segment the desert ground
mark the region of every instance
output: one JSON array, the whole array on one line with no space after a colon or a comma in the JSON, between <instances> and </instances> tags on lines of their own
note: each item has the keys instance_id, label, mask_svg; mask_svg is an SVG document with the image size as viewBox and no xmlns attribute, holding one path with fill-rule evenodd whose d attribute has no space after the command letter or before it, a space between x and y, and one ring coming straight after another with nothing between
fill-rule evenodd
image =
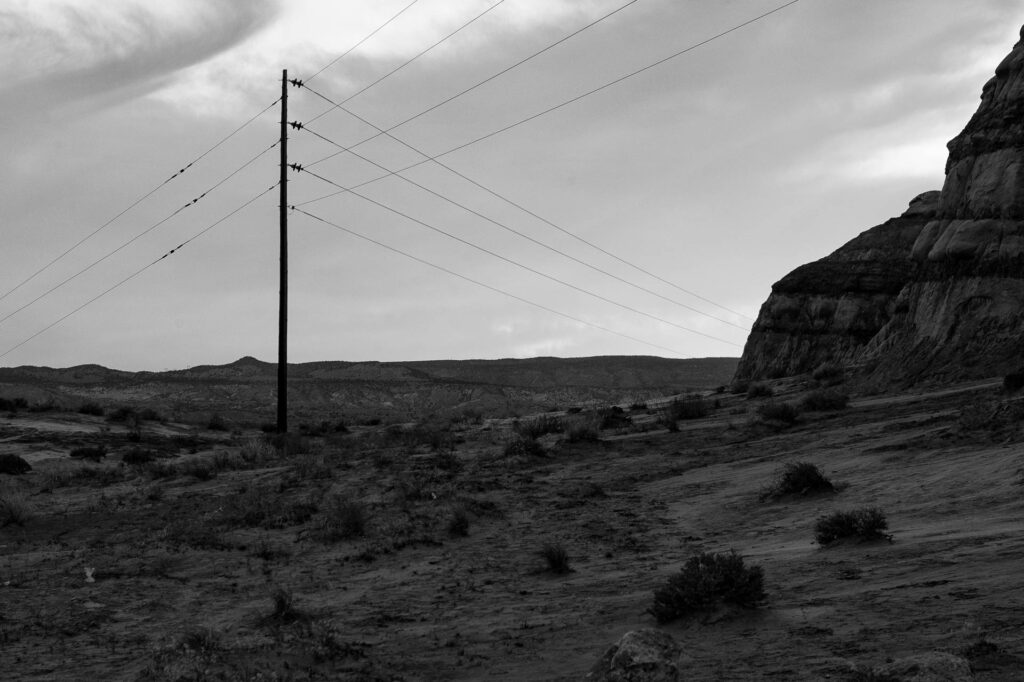
<instances>
[{"instance_id":1,"label":"desert ground","mask_svg":"<svg viewBox=\"0 0 1024 682\"><path fill-rule=\"evenodd\" d=\"M681 643L683 680L881 680L872 669L904 656L941 650L967 658L976 680L1024 680L1024 433L1021 429L1024 399L1005 393L1001 378L938 388L852 396L845 409L801 409L792 423L769 417L764 404L798 403L817 388L807 379L774 382L772 397L707 391L700 398L708 413L667 420L658 403L497 419L478 412L409 424L318 423L284 439L222 423L174 423L157 414L20 410L0 417L0 455L20 455L33 469L21 475L0 474L0 678L24 680L307 680L581 680L609 646L630 630L658 627ZM697 553L733 551L763 570L766 599L757 609L721 606L660 623L649 612L653 593ZM820 546L815 540L815 521L836 510L873 507L885 512L890 539ZM838 487L834 493L765 497L786 463L812 462Z\"/></svg>"}]
</instances>

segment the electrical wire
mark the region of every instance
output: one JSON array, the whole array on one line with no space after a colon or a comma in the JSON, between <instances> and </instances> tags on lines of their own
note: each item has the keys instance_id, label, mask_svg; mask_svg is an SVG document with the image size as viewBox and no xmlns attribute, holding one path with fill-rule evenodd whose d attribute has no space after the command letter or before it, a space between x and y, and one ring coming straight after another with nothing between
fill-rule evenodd
<instances>
[{"instance_id":1,"label":"electrical wire","mask_svg":"<svg viewBox=\"0 0 1024 682\"><path fill-rule=\"evenodd\" d=\"M5 357L96 301L117 289L176 252L189 243L208 232L276 188L279 184L274 184L262 192L212 224L205 228L155 260L144 266L97 295L93 297L40 330L0 354L0 358Z\"/></svg>"},{"instance_id":2,"label":"electrical wire","mask_svg":"<svg viewBox=\"0 0 1024 682\"><path fill-rule=\"evenodd\" d=\"M312 75L304 80L310 81L316 78L322 73L333 66L339 61L359 47L398 18L418 2L420 0L414 0L379 26L366 36L340 55Z\"/></svg>"},{"instance_id":3,"label":"electrical wire","mask_svg":"<svg viewBox=\"0 0 1024 682\"><path fill-rule=\"evenodd\" d=\"M700 310L630 281L547 244L509 226L402 175L395 176L427 193L478 217L506 231L601 274L634 288L695 313L746 332L750 330L742 326ZM340 144L311 129L308 125L296 123L292 126L307 132L335 146L342 147ZM348 150L352 155L385 171L390 171L386 167L352 150Z\"/></svg>"},{"instance_id":4,"label":"electrical wire","mask_svg":"<svg viewBox=\"0 0 1024 682\"><path fill-rule=\"evenodd\" d=\"M364 195L350 190L351 194L408 220L465 245L539 276L567 287L594 298L629 311L688 332L737 347L742 347L741 345L673 322L613 300L538 270L438 228L401 211ZM303 171L327 183L338 187L342 187L331 180L311 171L307 171L297 166L292 166L297 170Z\"/></svg>"},{"instance_id":5,"label":"electrical wire","mask_svg":"<svg viewBox=\"0 0 1024 682\"><path fill-rule=\"evenodd\" d=\"M449 269L344 227L296 207L291 207L297 212L322 223L415 261L476 285L578 323L642 344L678 355L685 356L683 352L634 337L565 313L461 274Z\"/></svg>"},{"instance_id":6,"label":"electrical wire","mask_svg":"<svg viewBox=\"0 0 1024 682\"><path fill-rule=\"evenodd\" d=\"M133 237L116 248L33 299L0 318L0 325L15 315L38 302L124 249L142 237L156 229L173 218L186 209L194 205L234 176L276 147L280 143L277 141L255 156L204 192L159 221Z\"/></svg>"},{"instance_id":7,"label":"electrical wire","mask_svg":"<svg viewBox=\"0 0 1024 682\"><path fill-rule=\"evenodd\" d=\"M494 4L490 6L459 27L403 63L347 97L339 105L331 102L333 106L308 120L307 124L315 121L328 114L336 108L360 95L411 64L475 22L505 2L505 0L499 0Z\"/></svg>"},{"instance_id":8,"label":"electrical wire","mask_svg":"<svg viewBox=\"0 0 1024 682\"><path fill-rule=\"evenodd\" d=\"M41 274L132 209L154 194L160 189L187 171L193 166L279 103L279 98L236 128L222 139L151 190L143 195L121 211L36 271L0 296L1 301Z\"/></svg>"}]
</instances>

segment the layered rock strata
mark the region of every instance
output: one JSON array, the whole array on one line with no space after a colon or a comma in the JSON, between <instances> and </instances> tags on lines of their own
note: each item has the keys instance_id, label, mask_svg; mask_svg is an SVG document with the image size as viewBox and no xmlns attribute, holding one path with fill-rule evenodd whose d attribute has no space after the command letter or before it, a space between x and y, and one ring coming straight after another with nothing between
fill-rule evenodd
<instances>
[{"instance_id":1,"label":"layered rock strata","mask_svg":"<svg viewBox=\"0 0 1024 682\"><path fill-rule=\"evenodd\" d=\"M796 269L774 285L749 336L736 376L737 381L807 373L824 364L837 364L860 370L861 374L911 383L923 380L949 380L1002 374L1024 364L1024 85L1024 28L1019 41L983 89L981 105L963 131L950 142L945 182L941 192L928 192L914 199L905 214L864 232L827 257Z\"/></svg>"}]
</instances>

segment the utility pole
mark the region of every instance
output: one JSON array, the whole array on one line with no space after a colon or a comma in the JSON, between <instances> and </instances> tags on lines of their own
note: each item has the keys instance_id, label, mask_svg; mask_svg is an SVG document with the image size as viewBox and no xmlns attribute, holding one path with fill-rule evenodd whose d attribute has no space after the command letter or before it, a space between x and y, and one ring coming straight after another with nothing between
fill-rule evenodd
<instances>
[{"instance_id":1,"label":"utility pole","mask_svg":"<svg viewBox=\"0 0 1024 682\"><path fill-rule=\"evenodd\" d=\"M287 107L288 85L287 70L285 69L282 76L280 151L280 180L279 184L280 198L279 216L280 228L280 270L279 315L277 396L277 429L279 433L286 433L288 429L287 418L287 270L288 263L287 218L288 205L287 200L287 176L288 168L287 145Z\"/></svg>"}]
</instances>

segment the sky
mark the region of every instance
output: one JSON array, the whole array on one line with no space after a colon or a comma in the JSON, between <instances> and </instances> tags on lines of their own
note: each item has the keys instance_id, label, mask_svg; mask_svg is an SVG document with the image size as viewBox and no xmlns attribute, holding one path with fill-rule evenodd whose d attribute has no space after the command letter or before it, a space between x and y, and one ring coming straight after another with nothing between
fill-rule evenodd
<instances>
[{"instance_id":1,"label":"sky","mask_svg":"<svg viewBox=\"0 0 1024 682\"><path fill-rule=\"evenodd\" d=\"M737 357L771 285L797 266L824 257L861 232L901 213L917 194L942 187L947 142L960 132L977 107L982 87L1017 40L1024 14L1017 0L870 0L686 0L97 0L5 0L0 6L0 230L0 366L98 364L126 370L160 370L230 362L247 355L274 363L277 356L281 71L303 83L288 89L288 147L289 178L289 362L596 356Z\"/></svg>"}]
</instances>

